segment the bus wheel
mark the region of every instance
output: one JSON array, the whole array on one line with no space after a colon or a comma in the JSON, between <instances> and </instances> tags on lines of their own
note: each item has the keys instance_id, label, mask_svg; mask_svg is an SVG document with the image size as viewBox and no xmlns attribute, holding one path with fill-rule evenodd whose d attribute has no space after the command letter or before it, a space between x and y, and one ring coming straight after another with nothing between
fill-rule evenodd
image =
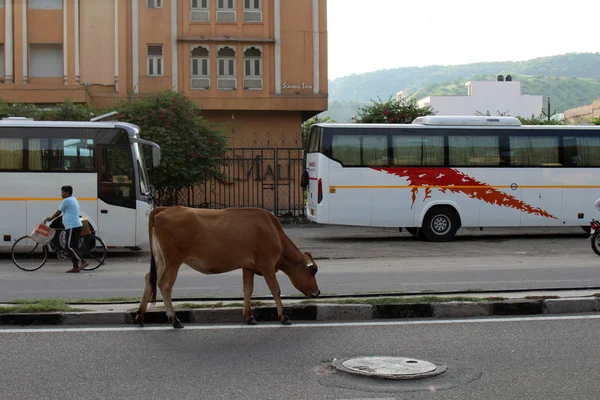
<instances>
[{"instance_id":1,"label":"bus wheel","mask_svg":"<svg viewBox=\"0 0 600 400\"><path fill-rule=\"evenodd\" d=\"M427 240L437 242L449 241L453 239L460 226L460 220L456 211L452 207L442 206L440 207L435 207L428 211L423 221L423 225L421 230L423 235Z\"/></svg>"}]
</instances>

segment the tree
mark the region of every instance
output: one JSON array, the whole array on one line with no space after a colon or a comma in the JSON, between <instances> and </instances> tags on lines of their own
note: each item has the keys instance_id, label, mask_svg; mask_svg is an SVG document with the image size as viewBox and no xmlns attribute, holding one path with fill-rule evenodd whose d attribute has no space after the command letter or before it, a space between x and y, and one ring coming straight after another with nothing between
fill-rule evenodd
<instances>
[{"instance_id":1,"label":"tree","mask_svg":"<svg viewBox=\"0 0 600 400\"><path fill-rule=\"evenodd\" d=\"M0 99L0 118L15 117L22 117L29 118L38 119L43 112L34 105L25 103L15 102L11 103Z\"/></svg>"},{"instance_id":2,"label":"tree","mask_svg":"<svg viewBox=\"0 0 600 400\"><path fill-rule=\"evenodd\" d=\"M379 97L377 101L371 100L372 104L359 108L357 116L352 119L357 123L410 123L420 116L434 115L433 109L429 106L419 107L416 98L403 98L399 101L390 97L387 101L383 102Z\"/></svg>"},{"instance_id":3,"label":"tree","mask_svg":"<svg viewBox=\"0 0 600 400\"><path fill-rule=\"evenodd\" d=\"M331 119L330 117L326 117L322 119L321 119L317 116L315 116L306 121L302 124L302 137L303 147L305 147L312 126L319 123L335 123L336 121Z\"/></svg>"},{"instance_id":4,"label":"tree","mask_svg":"<svg viewBox=\"0 0 600 400\"><path fill-rule=\"evenodd\" d=\"M51 121L88 121L93 118L104 113L104 111L89 106L85 104L75 104L69 100L65 101L57 106L41 112L37 119Z\"/></svg>"},{"instance_id":5,"label":"tree","mask_svg":"<svg viewBox=\"0 0 600 400\"><path fill-rule=\"evenodd\" d=\"M150 154L146 153L146 164L148 168L150 180L156 189L159 204L169 204L176 203L178 193L183 189L197 185L213 177L221 177L220 167L226 163L227 139L217 127L204 119L198 106L183 95L171 90L167 90L146 95L128 102L122 101L117 108L119 120L134 123L140 127L142 138L153 141L161 146L162 160L159 167L153 169Z\"/></svg>"},{"instance_id":6,"label":"tree","mask_svg":"<svg viewBox=\"0 0 600 400\"><path fill-rule=\"evenodd\" d=\"M542 112L537 116L532 114L530 118L517 117L523 125L564 125L564 121L552 117L549 119L546 113L542 109Z\"/></svg>"},{"instance_id":7,"label":"tree","mask_svg":"<svg viewBox=\"0 0 600 400\"><path fill-rule=\"evenodd\" d=\"M600 117L592 118L590 122L595 125L600 125Z\"/></svg>"},{"instance_id":8,"label":"tree","mask_svg":"<svg viewBox=\"0 0 600 400\"><path fill-rule=\"evenodd\" d=\"M182 189L199 184L213 177L223 178L219 168L227 162L227 139L215 124L211 124L202 117L200 108L184 96L171 90L166 90L130 100L123 100L116 107L119 121L134 123L140 127L142 138L153 141L161 146L162 158L161 166L153 169L149 150L145 155L150 179L156 190L159 203L164 204L176 202L177 195ZM88 121L94 117L111 111L115 108L105 110L93 108L83 104L75 104L68 100L50 109L42 110L32 104L6 102L0 98L0 118L11 117L24 117L47 121Z\"/></svg>"},{"instance_id":9,"label":"tree","mask_svg":"<svg viewBox=\"0 0 600 400\"><path fill-rule=\"evenodd\" d=\"M481 111L477 110L475 113L476 116L491 116L491 114L489 110L486 110L486 113L482 113ZM503 112L501 112L497 110L497 116L508 116L509 110L507 110Z\"/></svg>"}]
</instances>

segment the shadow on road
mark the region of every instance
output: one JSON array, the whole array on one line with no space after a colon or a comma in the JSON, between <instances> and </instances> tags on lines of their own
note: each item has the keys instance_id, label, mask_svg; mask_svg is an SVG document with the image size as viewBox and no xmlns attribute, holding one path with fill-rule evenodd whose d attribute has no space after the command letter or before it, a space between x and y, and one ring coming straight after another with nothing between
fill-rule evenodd
<instances>
[{"instance_id":1,"label":"shadow on road","mask_svg":"<svg viewBox=\"0 0 600 400\"><path fill-rule=\"evenodd\" d=\"M561 239L559 238L572 239L577 238L584 239L589 236L584 233L580 234L568 233L556 233L530 234L515 234L511 235L499 234L490 234L478 236L458 236L448 243L461 242L504 242L512 240L531 239L539 240L540 239ZM315 240L336 243L334 242L343 243L366 242L370 243L375 242L428 242L409 236L376 236L341 236L323 237L315 238Z\"/></svg>"}]
</instances>

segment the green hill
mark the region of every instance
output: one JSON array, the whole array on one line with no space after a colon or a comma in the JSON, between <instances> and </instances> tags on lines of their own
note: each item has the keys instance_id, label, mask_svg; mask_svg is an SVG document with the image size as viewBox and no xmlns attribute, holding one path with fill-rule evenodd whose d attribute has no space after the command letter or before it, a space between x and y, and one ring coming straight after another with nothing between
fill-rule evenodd
<instances>
[{"instance_id":1,"label":"green hill","mask_svg":"<svg viewBox=\"0 0 600 400\"><path fill-rule=\"evenodd\" d=\"M339 122L348 122L361 104L368 103L373 99L394 97L399 90L407 91L409 95L419 99L431 95L466 95L465 83L470 80L494 80L497 74L510 74L514 80L521 82L523 94L540 95L544 96L544 108L548 95L551 99L551 110L561 113L568 109L590 104L596 99L600 98L600 53L574 53L540 58L519 62L500 62L478 63L454 66L442 66L410 67L378 71L339 78L329 82L329 110L319 116L329 116ZM498 110L489 110L492 114Z\"/></svg>"}]
</instances>

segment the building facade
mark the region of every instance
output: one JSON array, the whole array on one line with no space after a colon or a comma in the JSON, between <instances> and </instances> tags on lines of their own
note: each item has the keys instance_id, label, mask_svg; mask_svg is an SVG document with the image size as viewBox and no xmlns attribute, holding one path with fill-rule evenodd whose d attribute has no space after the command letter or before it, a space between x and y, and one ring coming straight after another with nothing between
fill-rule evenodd
<instances>
[{"instance_id":1,"label":"building facade","mask_svg":"<svg viewBox=\"0 0 600 400\"><path fill-rule=\"evenodd\" d=\"M200 106L210 122L225 123L225 131L234 146L253 146L274 142L298 143L302 121L327 109L328 86L327 71L327 0L0 0L0 65L0 97L5 100L50 105L68 100L100 107L110 107L115 101L159 90L172 88L186 95Z\"/></svg>"},{"instance_id":2,"label":"building facade","mask_svg":"<svg viewBox=\"0 0 600 400\"><path fill-rule=\"evenodd\" d=\"M543 107L543 95L523 95L521 89L521 82L513 81L508 74L506 80L500 74L496 81L471 81L466 83L467 91L467 96L429 96L418 101L419 107L431 106L437 115L474 115L478 113L496 115L501 114L509 116L529 118L533 115L539 115Z\"/></svg>"}]
</instances>

